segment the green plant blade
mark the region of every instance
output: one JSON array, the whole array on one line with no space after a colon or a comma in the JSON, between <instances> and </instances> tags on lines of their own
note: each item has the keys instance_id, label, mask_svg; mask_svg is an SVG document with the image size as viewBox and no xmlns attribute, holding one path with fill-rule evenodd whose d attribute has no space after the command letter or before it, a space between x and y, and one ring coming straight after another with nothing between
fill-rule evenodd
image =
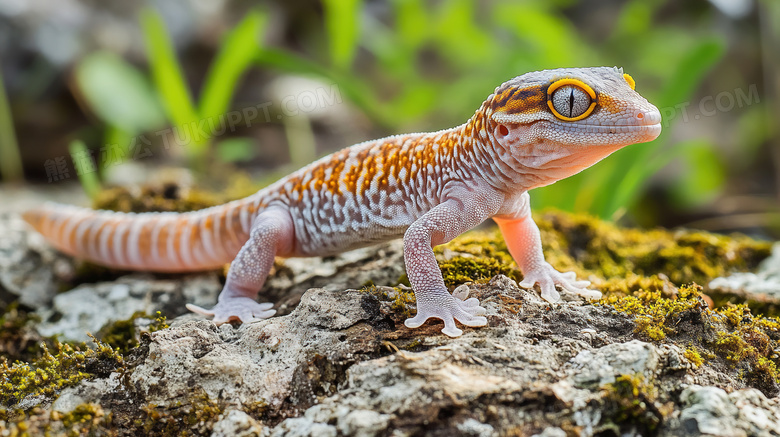
<instances>
[{"instance_id":1,"label":"green plant blade","mask_svg":"<svg viewBox=\"0 0 780 437\"><path fill-rule=\"evenodd\" d=\"M0 177L5 181L17 181L23 179L23 169L17 141L14 129L13 122L3 80L2 74L0 72Z\"/></svg>"},{"instance_id":2,"label":"green plant blade","mask_svg":"<svg viewBox=\"0 0 780 437\"><path fill-rule=\"evenodd\" d=\"M725 54L725 44L719 39L714 37L703 40L689 51L674 68L674 72L665 85L657 102L660 107L672 107L677 104L690 100L706 75Z\"/></svg>"},{"instance_id":3,"label":"green plant blade","mask_svg":"<svg viewBox=\"0 0 780 437\"><path fill-rule=\"evenodd\" d=\"M267 18L265 14L255 11L249 13L225 38L220 50L206 77L200 99L199 114L205 118L217 116L227 111L237 83L240 77L251 64L256 57L261 46L261 33Z\"/></svg>"},{"instance_id":4,"label":"green plant blade","mask_svg":"<svg viewBox=\"0 0 780 437\"><path fill-rule=\"evenodd\" d=\"M334 66L341 70L348 70L352 62L357 47L359 32L359 15L362 4L362 0L323 0L325 27L329 41L331 61Z\"/></svg>"},{"instance_id":5,"label":"green plant blade","mask_svg":"<svg viewBox=\"0 0 780 437\"><path fill-rule=\"evenodd\" d=\"M115 126L131 135L161 127L166 121L165 115L151 85L141 72L121 58L109 52L98 52L85 57L75 69L75 81L84 99L96 116L108 124Z\"/></svg>"},{"instance_id":6,"label":"green plant blade","mask_svg":"<svg viewBox=\"0 0 780 437\"><path fill-rule=\"evenodd\" d=\"M199 117L185 79L183 75L172 44L162 19L158 13L151 9L144 9L140 17L152 75L155 86L162 99L168 117L175 125L184 126L197 121ZM189 152L191 156L199 156L203 153L203 141L190 143Z\"/></svg>"},{"instance_id":7,"label":"green plant blade","mask_svg":"<svg viewBox=\"0 0 780 437\"><path fill-rule=\"evenodd\" d=\"M80 164L81 160L78 156L86 156L91 158L89 150L82 140L72 140L69 145L69 150L75 166L82 187L89 198L94 199L96 195L100 192L101 186L96 169L93 164L84 165Z\"/></svg>"},{"instance_id":8,"label":"green plant blade","mask_svg":"<svg viewBox=\"0 0 780 437\"><path fill-rule=\"evenodd\" d=\"M252 138L238 137L224 139L218 143L215 150L216 156L221 162L230 163L242 162L249 161L257 155L257 148L255 142Z\"/></svg>"}]
</instances>

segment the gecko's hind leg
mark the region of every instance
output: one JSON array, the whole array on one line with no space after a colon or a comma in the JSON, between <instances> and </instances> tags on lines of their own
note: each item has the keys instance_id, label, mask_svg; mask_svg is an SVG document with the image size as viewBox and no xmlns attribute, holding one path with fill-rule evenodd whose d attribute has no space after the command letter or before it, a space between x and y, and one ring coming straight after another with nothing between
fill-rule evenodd
<instances>
[{"instance_id":1,"label":"gecko's hind leg","mask_svg":"<svg viewBox=\"0 0 780 437\"><path fill-rule=\"evenodd\" d=\"M256 217L251 228L249 240L243 246L230 267L225 285L219 296L217 305L209 310L190 304L186 307L192 312L213 317L214 322L221 324L234 318L246 323L271 317L277 312L272 309L273 303L258 303L256 299L273 265L274 259L277 254L290 252L293 245L294 233L292 221L288 213L280 208L265 211Z\"/></svg>"}]
</instances>

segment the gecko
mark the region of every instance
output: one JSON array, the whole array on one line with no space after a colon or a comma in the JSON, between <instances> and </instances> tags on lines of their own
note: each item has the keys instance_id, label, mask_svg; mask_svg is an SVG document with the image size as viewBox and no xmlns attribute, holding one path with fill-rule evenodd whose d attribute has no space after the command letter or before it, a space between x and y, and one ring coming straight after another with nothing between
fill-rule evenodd
<instances>
[{"instance_id":1,"label":"gecko","mask_svg":"<svg viewBox=\"0 0 780 437\"><path fill-rule=\"evenodd\" d=\"M529 288L538 285L541 297L550 303L560 300L559 288L591 300L602 297L586 280L578 280L574 272L560 273L544 259L539 229L531 216L529 190L547 185L580 172L625 146L654 140L661 132L661 115L657 108L635 91L635 81L620 68L598 67L547 70L522 74L498 86L464 125L436 132L397 135L360 143L326 156L246 198L198 211L183 213L126 213L94 210L49 202L24 213L22 217L57 249L92 262L116 268L163 272L184 272L214 269L231 262L225 283L214 307L208 310L188 303L187 308L221 323L233 320L248 323L273 316L273 304L256 302L276 257L303 257L326 256L403 237L404 264L416 299L416 314L403 323L409 328L421 327L431 317L444 321L443 333L455 338L464 332L457 326L479 327L487 325L486 310L477 299L459 290L448 292L432 249L491 218L499 227L511 255L524 276L519 286Z\"/></svg>"}]
</instances>

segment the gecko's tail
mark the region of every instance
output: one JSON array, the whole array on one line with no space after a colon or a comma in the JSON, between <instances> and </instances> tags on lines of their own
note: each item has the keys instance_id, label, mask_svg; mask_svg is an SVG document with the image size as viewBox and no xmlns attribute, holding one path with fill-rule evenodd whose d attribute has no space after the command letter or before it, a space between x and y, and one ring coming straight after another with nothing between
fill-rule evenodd
<instances>
[{"instance_id":1,"label":"gecko's tail","mask_svg":"<svg viewBox=\"0 0 780 437\"><path fill-rule=\"evenodd\" d=\"M40 233L52 244L61 251L98 264L116 268L165 272L181 272L214 269L232 261L244 243L248 239L251 221L258 207L253 196L222 205L190 213L125 213L94 210L49 202L23 214L24 220Z\"/></svg>"}]
</instances>

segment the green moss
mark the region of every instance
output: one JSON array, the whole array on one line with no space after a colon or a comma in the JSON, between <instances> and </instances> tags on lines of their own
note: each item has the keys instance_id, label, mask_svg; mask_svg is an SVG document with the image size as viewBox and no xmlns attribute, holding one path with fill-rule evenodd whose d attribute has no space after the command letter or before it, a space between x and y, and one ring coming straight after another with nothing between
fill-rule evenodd
<instances>
[{"instance_id":1,"label":"green moss","mask_svg":"<svg viewBox=\"0 0 780 437\"><path fill-rule=\"evenodd\" d=\"M391 310L394 317L398 317L407 318L412 316L412 311L411 307L415 305L416 301L413 291L407 287L395 287L391 290L387 287L379 288L373 285L365 286L360 290L375 295L379 300L391 303Z\"/></svg>"},{"instance_id":2,"label":"green moss","mask_svg":"<svg viewBox=\"0 0 780 437\"><path fill-rule=\"evenodd\" d=\"M608 422L602 423L602 432L611 429L618 435L630 428L637 430L641 436L651 434L662 422L669 409L658 402L656 388L651 384L646 382L642 374L618 376L614 383L603 386L601 390L603 406L603 419Z\"/></svg>"},{"instance_id":3,"label":"green moss","mask_svg":"<svg viewBox=\"0 0 780 437\"><path fill-rule=\"evenodd\" d=\"M125 187L116 187L103 190L95 197L93 204L95 209L101 209L126 212L147 212L166 211L183 212L207 208L222 203L220 196L197 190L183 189L174 184L166 184L160 187L148 186L143 187L136 193Z\"/></svg>"},{"instance_id":4,"label":"green moss","mask_svg":"<svg viewBox=\"0 0 780 437\"><path fill-rule=\"evenodd\" d=\"M664 274L675 284L695 282L708 283L710 279L736 271L740 271L753 268L771 253L771 244L739 235L725 236L701 232L679 230L673 231L659 229L647 230L620 228L614 224L588 216L549 212L536 219L542 234L542 241L549 261L556 267L569 267L600 278L627 277L631 274L646 276Z\"/></svg>"},{"instance_id":5,"label":"green moss","mask_svg":"<svg viewBox=\"0 0 780 437\"><path fill-rule=\"evenodd\" d=\"M439 262L445 285L452 287L469 282L478 282L487 281L496 275L500 274L519 277L517 270L512 268L510 264L504 263L495 258L479 257L481 258L461 257L455 257L447 261L443 261Z\"/></svg>"},{"instance_id":6,"label":"green moss","mask_svg":"<svg viewBox=\"0 0 780 437\"><path fill-rule=\"evenodd\" d=\"M64 429L61 430L63 434L70 436L95 435L101 429L105 429L110 427L110 423L111 415L106 413L99 405L90 403L79 405L70 412L63 415L53 411L50 418L54 421L59 421ZM58 428L54 424L50 424L47 428Z\"/></svg>"},{"instance_id":7,"label":"green moss","mask_svg":"<svg viewBox=\"0 0 780 437\"><path fill-rule=\"evenodd\" d=\"M704 363L704 359L699 352L695 346L689 346L684 352L684 357L693 365L698 368Z\"/></svg>"},{"instance_id":8,"label":"green moss","mask_svg":"<svg viewBox=\"0 0 780 437\"><path fill-rule=\"evenodd\" d=\"M469 232L444 245L439 246L434 249L446 285L451 288L464 283L487 281L499 273L511 277L516 280L520 280L522 276L515 266L500 232L496 229L486 231L479 231Z\"/></svg>"},{"instance_id":9,"label":"green moss","mask_svg":"<svg viewBox=\"0 0 780 437\"><path fill-rule=\"evenodd\" d=\"M140 416L133 420L132 427L134 434L161 436L193 436L210 435L215 423L223 417L227 404L221 400L213 400L204 393L190 397L190 399L172 406L161 407L153 404L148 404L140 408ZM267 403L262 401L242 406L241 410L256 418L261 418L266 413Z\"/></svg>"},{"instance_id":10,"label":"green moss","mask_svg":"<svg viewBox=\"0 0 780 437\"><path fill-rule=\"evenodd\" d=\"M139 345L140 335L143 332L153 332L168 328L169 326L166 321L166 317L162 313L158 311L155 316L150 316L143 312L136 312L128 319L119 321L106 325L98 332L97 337L107 344L121 353L125 353ZM150 319L151 321L147 326L139 331L136 326L137 319Z\"/></svg>"},{"instance_id":11,"label":"green moss","mask_svg":"<svg viewBox=\"0 0 780 437\"><path fill-rule=\"evenodd\" d=\"M123 366L123 358L111 347L101 342L95 340L98 345L94 348L75 349L69 345L56 343L57 351L53 356L47 348L43 346L43 356L30 363L26 363L18 361L9 366L8 361L4 359L0 360L0 405L14 405L26 397L31 396L52 396L65 387L72 386L84 379L94 376L106 376L112 372L119 369Z\"/></svg>"},{"instance_id":12,"label":"green moss","mask_svg":"<svg viewBox=\"0 0 780 437\"><path fill-rule=\"evenodd\" d=\"M402 317L407 318L412 316L410 306L416 304L415 296L412 290L410 289L395 288L395 294L392 298L392 302L391 307L392 311Z\"/></svg>"},{"instance_id":13,"label":"green moss","mask_svg":"<svg viewBox=\"0 0 780 437\"><path fill-rule=\"evenodd\" d=\"M662 291L639 291L627 296L618 294L608 295L602 302L613 306L617 311L636 316L635 320L637 327L635 332L641 336L651 340L659 341L665 339L667 335L676 333L677 322L683 318L690 311L702 311L702 302L700 296L700 287L694 284L680 288L675 299L662 297Z\"/></svg>"},{"instance_id":14,"label":"green moss","mask_svg":"<svg viewBox=\"0 0 780 437\"><path fill-rule=\"evenodd\" d=\"M4 312L0 318L0 357L9 361L29 361L42 355L43 352L42 345L54 346L54 342L39 335L32 326L40 320L35 314L29 313L20 309L18 303L14 302L6 307Z\"/></svg>"},{"instance_id":15,"label":"green moss","mask_svg":"<svg viewBox=\"0 0 780 437\"><path fill-rule=\"evenodd\" d=\"M718 332L713 347L717 354L724 358L732 367L743 370L742 374L747 383L759 389L771 390L776 383L780 383L780 373L778 373L778 364L780 364L780 358L775 352L780 346L777 337L777 327L780 322L776 319L769 319L761 317L743 317L737 324L732 324L737 305L725 311L721 318L733 327L732 331L726 330Z\"/></svg>"},{"instance_id":16,"label":"green moss","mask_svg":"<svg viewBox=\"0 0 780 437\"><path fill-rule=\"evenodd\" d=\"M416 338L411 341L402 347L406 350L413 351L417 351L422 345L422 341L419 339L417 339Z\"/></svg>"},{"instance_id":17,"label":"green moss","mask_svg":"<svg viewBox=\"0 0 780 437\"><path fill-rule=\"evenodd\" d=\"M719 332L717 339L714 344L715 348L719 352L729 361L733 363L737 363L754 354L755 352L739 334L735 333Z\"/></svg>"}]
</instances>

